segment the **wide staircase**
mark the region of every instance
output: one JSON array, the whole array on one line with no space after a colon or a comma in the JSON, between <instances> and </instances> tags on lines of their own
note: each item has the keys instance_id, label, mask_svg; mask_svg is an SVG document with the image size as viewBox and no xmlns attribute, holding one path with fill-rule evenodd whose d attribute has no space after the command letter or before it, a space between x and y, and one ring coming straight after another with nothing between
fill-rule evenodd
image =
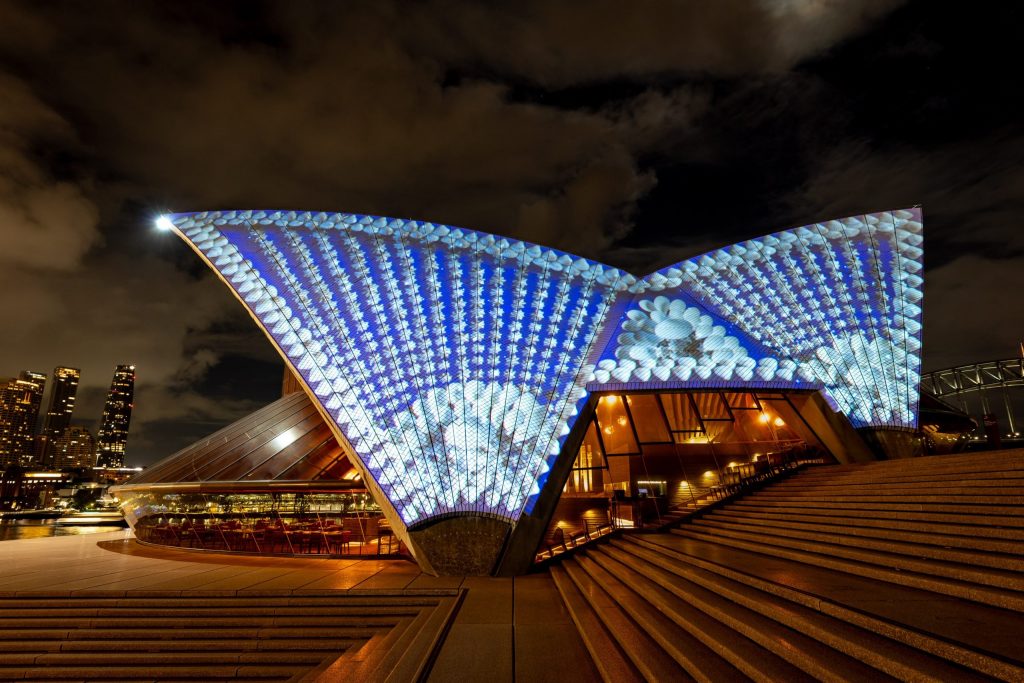
<instances>
[{"instance_id":1,"label":"wide staircase","mask_svg":"<svg viewBox=\"0 0 1024 683\"><path fill-rule=\"evenodd\" d=\"M457 591L408 592L371 591L364 594L336 591L302 593L263 591L226 596L208 595L162 595L128 591L113 595L29 594L0 598L0 681L252 681L419 680L427 674L431 658L459 604Z\"/></svg>"},{"instance_id":2,"label":"wide staircase","mask_svg":"<svg viewBox=\"0 0 1024 683\"><path fill-rule=\"evenodd\" d=\"M668 533L621 535L568 556L550 571L604 680L793 681L809 680L1024 681L1024 450L813 468L700 515Z\"/></svg>"}]
</instances>

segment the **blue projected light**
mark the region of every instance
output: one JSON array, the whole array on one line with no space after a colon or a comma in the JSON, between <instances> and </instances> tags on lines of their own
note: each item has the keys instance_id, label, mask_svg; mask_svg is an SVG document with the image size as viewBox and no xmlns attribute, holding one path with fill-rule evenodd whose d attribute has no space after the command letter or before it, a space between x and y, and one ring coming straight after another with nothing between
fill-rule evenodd
<instances>
[{"instance_id":1,"label":"blue projected light","mask_svg":"<svg viewBox=\"0 0 1024 683\"><path fill-rule=\"evenodd\" d=\"M788 230L695 257L643 278L551 249L473 231L422 222L342 214L253 211L207 212L166 217L233 289L301 377L406 526L456 513L489 513L513 522L530 509L589 391L627 384L669 388L751 386L817 388L857 426L916 427L920 371L922 222L919 209L860 216Z\"/></svg>"},{"instance_id":2,"label":"blue projected light","mask_svg":"<svg viewBox=\"0 0 1024 683\"><path fill-rule=\"evenodd\" d=\"M634 289L638 292L620 324L619 333L600 359L589 387L630 382L662 382L666 386L732 386L742 384L761 386L820 388L855 426L916 427L920 376L922 233L920 209L864 215L802 227L733 245L682 262L642 279Z\"/></svg>"},{"instance_id":3,"label":"blue projected light","mask_svg":"<svg viewBox=\"0 0 1024 683\"><path fill-rule=\"evenodd\" d=\"M584 387L600 349L594 345L609 320L615 321L635 277L615 269L539 246L435 224L353 215L242 211L172 216L175 226L208 259L252 311L327 412L405 524L459 512L487 512L514 522L543 482L586 393Z\"/></svg>"}]
</instances>

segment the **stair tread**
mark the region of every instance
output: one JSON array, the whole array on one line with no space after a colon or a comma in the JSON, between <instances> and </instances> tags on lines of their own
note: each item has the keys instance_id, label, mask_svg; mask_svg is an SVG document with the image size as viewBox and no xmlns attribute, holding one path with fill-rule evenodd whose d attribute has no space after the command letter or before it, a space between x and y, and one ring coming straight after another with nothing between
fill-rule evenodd
<instances>
[{"instance_id":1,"label":"stair tread","mask_svg":"<svg viewBox=\"0 0 1024 683\"><path fill-rule=\"evenodd\" d=\"M1020 573L1024 571L1024 559L1018 554L1012 554L996 550L984 550L967 547L946 547L939 541L947 537L938 534L930 535L934 542L921 542L917 540L894 538L878 535L858 534L842 527L834 529L822 529L802 528L789 524L764 525L747 523L714 515L694 521L694 526L707 526L746 529L754 526L758 532L774 536L798 538L804 540L819 540L836 545L879 550L917 557L931 557L935 559Z\"/></svg>"},{"instance_id":2,"label":"stair tread","mask_svg":"<svg viewBox=\"0 0 1024 683\"><path fill-rule=\"evenodd\" d=\"M892 514L941 515L952 517L957 519L985 521L990 519L1004 525L1015 526L1024 526L1024 508L1020 507L964 505L950 504L945 505L933 504L889 502L885 503L866 501L857 502L813 501L798 499L771 499L758 497L756 501L736 500L732 504L740 506L773 507L792 509L835 510L871 512L884 512Z\"/></svg>"},{"instance_id":3,"label":"stair tread","mask_svg":"<svg viewBox=\"0 0 1024 683\"><path fill-rule=\"evenodd\" d=\"M855 609L904 626L1024 664L1024 646L1019 637L1019 631L1024 621L1024 615L1006 609L939 595L929 591L811 565L749 550L721 546L710 540L686 538L676 535L661 535L644 539L673 551L696 557ZM985 630L978 630L977 624L986 624ZM927 604L928 610L921 610L921 604Z\"/></svg>"},{"instance_id":4,"label":"stair tread","mask_svg":"<svg viewBox=\"0 0 1024 683\"><path fill-rule=\"evenodd\" d=\"M600 617L583 595L562 566L556 564L550 568L551 576L597 668L606 681L642 681L643 677L615 641L612 635L601 622Z\"/></svg>"},{"instance_id":5,"label":"stair tread","mask_svg":"<svg viewBox=\"0 0 1024 683\"><path fill-rule=\"evenodd\" d=\"M752 525L758 527L785 528L872 538L883 538L891 540L944 547L952 547L984 552L992 552L1010 555L1024 555L1024 533L1018 532L1019 538L1003 538L980 535L976 532L948 533L949 526L920 524L917 528L899 527L884 524L878 520L863 520L809 516L798 518L770 514L762 515L722 509L714 512L708 518L726 520L732 523Z\"/></svg>"},{"instance_id":6,"label":"stair tread","mask_svg":"<svg viewBox=\"0 0 1024 683\"><path fill-rule=\"evenodd\" d=\"M917 587L937 593L969 600L993 606L1005 607L1017 611L1024 611L1024 597L1020 592L948 577L896 568L875 562L869 562L837 555L816 553L812 550L779 545L767 547L762 543L724 536L712 537L698 532L676 529L673 534L700 540L711 540L717 544L761 552L769 552L773 555L817 566L821 566L843 572L852 573L900 585Z\"/></svg>"},{"instance_id":7,"label":"stair tread","mask_svg":"<svg viewBox=\"0 0 1024 683\"><path fill-rule=\"evenodd\" d=\"M604 569L606 574L621 578L627 590L635 594L636 599L647 603L648 609L658 609L673 618L676 623L686 623L685 627L677 626L692 634L708 639L722 655L714 654L717 659L725 658L728 667L725 671L732 670L732 677L720 673L712 676L712 680L729 680L740 674L737 668L743 669L743 674L754 679L796 681L809 679L807 674L760 645L692 605L647 577L635 566L623 563L603 548L593 559ZM644 590L645 596L636 595L637 589ZM657 600L657 608L650 600Z\"/></svg>"},{"instance_id":8,"label":"stair tread","mask_svg":"<svg viewBox=\"0 0 1024 683\"><path fill-rule=\"evenodd\" d=\"M650 577L668 585L679 582L699 595L709 593L726 598L744 611L755 615L749 623L758 625L751 636L760 638L779 632L791 634L781 639L780 646L770 649L783 653L795 663L795 657L810 657L810 663L818 669L802 667L822 678L834 674L842 680L888 680L890 676L905 679L937 678L941 680L980 680L979 676L959 665L849 622L843 618L822 612L772 593L742 583L719 572L710 571L644 546L629 539L615 544L619 556L635 556L649 564ZM738 628L749 628L745 621Z\"/></svg>"},{"instance_id":9,"label":"stair tread","mask_svg":"<svg viewBox=\"0 0 1024 683\"><path fill-rule=\"evenodd\" d=\"M665 649L669 651L679 664L698 680L737 680L743 676L736 668L695 638L690 632L664 613L666 604L657 607L635 592L633 588L608 571L602 563L588 553L576 558L576 562L607 591L626 612ZM800 673L789 667L785 667L786 673ZM771 654L762 650L758 655Z\"/></svg>"},{"instance_id":10,"label":"stair tread","mask_svg":"<svg viewBox=\"0 0 1024 683\"><path fill-rule=\"evenodd\" d=\"M886 499L898 499L907 503L969 503L987 505L996 505L1008 507L1024 507L1024 494L995 496L987 493L955 494L938 495L914 493L882 493L865 490L828 493L813 493L803 494L793 491L763 491L761 497L768 499L777 499L818 500L824 502L853 502L868 500L886 502Z\"/></svg>"},{"instance_id":11,"label":"stair tread","mask_svg":"<svg viewBox=\"0 0 1024 683\"><path fill-rule=\"evenodd\" d=\"M564 565L564 569L598 616L608 632L612 636L634 665L646 679L656 681L683 680L693 680L667 652L635 623L606 592L603 587L581 568L571 557Z\"/></svg>"},{"instance_id":12,"label":"stair tread","mask_svg":"<svg viewBox=\"0 0 1024 683\"><path fill-rule=\"evenodd\" d=\"M751 531L712 525L699 526L695 525L691 529L699 529L699 533L706 533L716 536L736 538L763 545L791 548L820 555L827 555L890 568L905 570L973 583L983 586L1021 593L1024 589L1024 574L1005 569L974 565L931 557L923 558L915 555L890 552L883 549L862 547L846 543L836 543L815 539L802 539L790 536L767 533L761 530ZM673 533L682 532L677 528Z\"/></svg>"},{"instance_id":13,"label":"stair tread","mask_svg":"<svg viewBox=\"0 0 1024 683\"><path fill-rule=\"evenodd\" d=\"M295 669L291 666L279 666L253 665L208 667L210 666L193 666L169 667L165 665L155 666L141 665L123 665L103 667L102 680L131 679L149 681L160 679L183 679L203 681L226 680L237 680L244 677L264 679L281 679L286 680L294 677ZM48 666L44 667L15 667L15 672L5 667L0 667L0 678L7 680L72 680L97 680L97 672L95 668L78 666Z\"/></svg>"},{"instance_id":14,"label":"stair tread","mask_svg":"<svg viewBox=\"0 0 1024 683\"><path fill-rule=\"evenodd\" d=\"M976 524L972 525L952 523L947 519L928 519L926 514L917 515L920 519L909 516L878 516L854 515L844 510L822 509L811 512L749 505L733 506L714 511L714 514L749 519L776 520L782 521L786 520L854 526L861 528L901 529L926 531L940 529L946 534L952 536L961 535L970 537L981 536L1024 542L1024 528Z\"/></svg>"},{"instance_id":15,"label":"stair tread","mask_svg":"<svg viewBox=\"0 0 1024 683\"><path fill-rule=\"evenodd\" d=\"M88 641L34 640L0 640L0 653L33 652L40 654L55 652L103 653L108 652L202 652L206 651L239 653L261 651L270 652L274 651L283 652L299 650L317 651L324 650L336 650L340 652L363 642L367 639L340 638L297 641L293 639L284 641L266 640L234 640L227 642L220 640L158 640L133 638L119 641L101 640Z\"/></svg>"}]
</instances>

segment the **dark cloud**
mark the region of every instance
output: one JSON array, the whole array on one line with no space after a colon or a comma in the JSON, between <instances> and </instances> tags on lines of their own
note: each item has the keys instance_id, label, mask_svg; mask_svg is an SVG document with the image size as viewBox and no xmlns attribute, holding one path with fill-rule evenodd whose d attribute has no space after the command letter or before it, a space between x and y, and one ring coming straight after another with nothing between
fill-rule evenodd
<instances>
[{"instance_id":1,"label":"dark cloud","mask_svg":"<svg viewBox=\"0 0 1024 683\"><path fill-rule=\"evenodd\" d=\"M34 154L34 146L41 141L51 144L75 145L73 129L60 115L37 98L25 84L0 71L0 165L0 265L0 269L33 268L48 270L65 270L76 266L87 251L102 239L97 227L98 209L87 196L88 192L75 183L57 179Z\"/></svg>"},{"instance_id":2,"label":"dark cloud","mask_svg":"<svg viewBox=\"0 0 1024 683\"><path fill-rule=\"evenodd\" d=\"M420 5L411 26L421 42L440 50L450 64L485 65L498 72L553 87L619 78L637 79L682 74L708 74L718 77L783 71L861 31L899 5L903 0L863 0L855 3L827 0L786 0L764 1L735 0L664 2L657 0L635 0L627 4L613 0L560 3L537 0L509 4L497 10L490 4L454 2Z\"/></svg>"},{"instance_id":3,"label":"dark cloud","mask_svg":"<svg viewBox=\"0 0 1024 683\"><path fill-rule=\"evenodd\" d=\"M791 196L795 212L810 215L850 215L871 210L871 206L905 206L922 203L927 233L924 341L926 369L936 369L1014 355L1024 337L1018 321L1024 318L1024 304L1018 294L1023 284L1024 233L1019 228L1024 209L1024 168L1015 160L1024 159L1024 140L1018 131L1002 130L986 133L968 142L956 142L924 150L905 147L886 152L871 150L864 142L839 148L820 160L820 164L805 186ZM999 150L999 154L979 154L979 150Z\"/></svg>"},{"instance_id":4,"label":"dark cloud","mask_svg":"<svg viewBox=\"0 0 1024 683\"><path fill-rule=\"evenodd\" d=\"M66 363L84 367L82 418L97 415L114 363L135 362L141 375L130 453L148 462L270 399L280 378L274 353L227 292L182 245L150 232L149 223L159 211L249 207L340 210L429 219L522 237L643 271L726 243L817 219L924 202L931 262L926 300L929 363L993 352L1006 340L957 348L945 338L949 307L931 302L977 300L980 285L1009 287L1014 260L993 260L1021 247L1007 228L1020 213L1019 126L1000 114L1009 85L973 86L968 64L985 62L945 33L961 16L932 21L935 4L874 0L726 0L722 2L549 3L529 1L502 5L452 2L331 4L299 2L3 3L0 12L0 164L0 304L20 325L0 339L1 373ZM969 105L924 70L940 62L974 98ZM985 133L971 133L953 115L987 101ZM979 286L958 283L959 272L977 273Z\"/></svg>"}]
</instances>

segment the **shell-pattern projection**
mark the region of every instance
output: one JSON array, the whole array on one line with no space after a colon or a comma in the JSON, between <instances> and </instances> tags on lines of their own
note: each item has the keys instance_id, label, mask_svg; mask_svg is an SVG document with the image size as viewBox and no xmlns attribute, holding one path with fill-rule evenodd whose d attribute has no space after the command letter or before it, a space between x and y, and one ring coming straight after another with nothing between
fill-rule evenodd
<instances>
[{"instance_id":1,"label":"shell-pattern projection","mask_svg":"<svg viewBox=\"0 0 1024 683\"><path fill-rule=\"evenodd\" d=\"M858 427L916 428L920 372L923 237L920 208L864 215L810 225L743 242L684 261L643 278L612 342L598 363L589 387L636 382L658 382L662 386L719 387L745 385L822 389L827 398Z\"/></svg>"},{"instance_id":2,"label":"shell-pattern projection","mask_svg":"<svg viewBox=\"0 0 1024 683\"><path fill-rule=\"evenodd\" d=\"M663 388L751 386L817 388L857 426L915 428L920 375L922 228L919 208L865 215L806 226L733 245L685 261L640 279L617 269L548 248L478 232L431 223L339 213L232 211L172 215L166 218L231 287L301 379L407 527L446 515L488 513L513 523L532 507L589 391L619 386Z\"/></svg>"},{"instance_id":3,"label":"shell-pattern projection","mask_svg":"<svg viewBox=\"0 0 1024 683\"><path fill-rule=\"evenodd\" d=\"M254 315L337 427L407 527L430 518L463 512L488 513L514 522L542 485L574 418L609 320L616 321L635 276L588 260L530 244L436 224L355 215L254 211L229 211L170 216L177 229L209 261Z\"/></svg>"}]
</instances>

